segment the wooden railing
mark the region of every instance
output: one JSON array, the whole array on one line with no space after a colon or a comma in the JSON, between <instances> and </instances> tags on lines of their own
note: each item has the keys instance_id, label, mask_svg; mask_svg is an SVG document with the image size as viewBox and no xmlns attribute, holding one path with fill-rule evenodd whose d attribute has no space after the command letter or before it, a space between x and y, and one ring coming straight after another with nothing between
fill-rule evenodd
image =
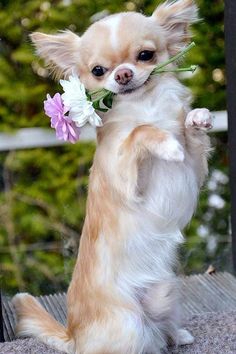
<instances>
[{"instance_id":1,"label":"wooden railing","mask_svg":"<svg viewBox=\"0 0 236 354\"><path fill-rule=\"evenodd\" d=\"M53 129L35 128L26 128L18 130L14 133L0 133L0 151L7 151L21 149L25 149L41 147L48 147L59 146L65 144L65 142L56 139L55 132ZM227 131L227 111L221 111L219 112L212 112L214 119L214 128L211 130L215 132L220 131ZM90 126L85 126L81 131L81 141L90 141L96 139L95 130Z\"/></svg>"}]
</instances>

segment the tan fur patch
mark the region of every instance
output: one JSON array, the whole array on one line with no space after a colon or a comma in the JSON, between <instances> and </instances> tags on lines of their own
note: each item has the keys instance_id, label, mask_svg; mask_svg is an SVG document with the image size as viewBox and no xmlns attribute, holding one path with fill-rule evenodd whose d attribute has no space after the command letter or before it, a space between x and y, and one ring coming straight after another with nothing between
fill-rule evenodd
<instances>
[{"instance_id":1,"label":"tan fur patch","mask_svg":"<svg viewBox=\"0 0 236 354\"><path fill-rule=\"evenodd\" d=\"M79 258L75 267L70 287L68 293L68 326L70 333L83 330L89 323L96 322L109 316L109 309L112 306L127 306L115 297L108 283L105 288L99 290L97 282L94 278L95 274L99 271L99 252L98 248L101 236L112 237L106 242L110 243L110 251L112 255L113 243L117 242L116 248L119 242L119 233L117 209L119 206L119 200L111 192L110 182L102 171L101 167L97 165L98 162L95 158L95 162L91 171L90 182L87 204L86 217L80 244ZM118 239L113 239L116 234Z\"/></svg>"},{"instance_id":2,"label":"tan fur patch","mask_svg":"<svg viewBox=\"0 0 236 354\"><path fill-rule=\"evenodd\" d=\"M121 147L122 152L128 151L126 152L130 153L133 149L137 154L143 150L149 151L151 150L152 152L152 146L153 144L157 144L163 142L166 138L167 136L165 132L155 127L148 125L143 125L134 129L129 136L125 141Z\"/></svg>"}]
</instances>

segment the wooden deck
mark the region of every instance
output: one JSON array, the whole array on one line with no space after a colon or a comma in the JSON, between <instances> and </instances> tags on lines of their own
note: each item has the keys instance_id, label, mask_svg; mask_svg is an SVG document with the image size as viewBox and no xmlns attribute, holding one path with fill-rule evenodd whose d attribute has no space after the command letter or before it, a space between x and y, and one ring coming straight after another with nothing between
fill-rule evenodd
<instances>
[{"instance_id":1,"label":"wooden deck","mask_svg":"<svg viewBox=\"0 0 236 354\"><path fill-rule=\"evenodd\" d=\"M207 274L199 275L194 275L187 277L182 277L181 280L182 285L181 289L181 293L184 315L187 318L195 314L211 313L216 312L227 312L236 310L236 278L228 273L217 273L212 275ZM47 296L42 296L38 298L42 304L57 320L63 324L66 324L66 298L65 293L56 294ZM11 341L15 339L14 329L15 323L15 317L13 308L9 298L4 297L3 300L3 317L4 335L5 341Z\"/></svg>"}]
</instances>

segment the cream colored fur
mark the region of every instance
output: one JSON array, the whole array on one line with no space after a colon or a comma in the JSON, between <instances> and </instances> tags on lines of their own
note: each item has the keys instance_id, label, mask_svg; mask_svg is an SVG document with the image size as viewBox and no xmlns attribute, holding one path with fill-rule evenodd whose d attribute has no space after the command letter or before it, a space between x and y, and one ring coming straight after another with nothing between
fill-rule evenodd
<instances>
[{"instance_id":1,"label":"cream colored fur","mask_svg":"<svg viewBox=\"0 0 236 354\"><path fill-rule=\"evenodd\" d=\"M123 13L111 16L92 25L81 38L69 32L53 36L36 33L31 35L39 54L59 71L66 75L76 70L87 89L105 87L117 93L112 110L102 116L104 125L97 130L98 142L90 177L86 216L77 261L67 296L68 312L68 326L64 328L48 315L32 296L20 293L13 300L18 318L18 334L34 336L60 350L78 354L159 354L169 341L179 344L192 343L193 337L181 327L181 310L178 304L178 283L174 273L179 245L183 242L182 230L190 220L195 210L199 191L207 174L207 155L209 148L209 141L205 131L212 124L209 111L200 109L191 112L191 93L171 74L163 74L147 80L154 66L165 60L185 44L189 37L189 25L197 19L197 8L192 0L181 0L165 3L156 9L151 18L135 13ZM121 86L114 78L119 68L133 70L133 79L125 86ZM156 53L149 62L137 61L138 52L151 49ZM103 65L107 70L103 77L95 77L91 72L95 65Z\"/></svg>"}]
</instances>

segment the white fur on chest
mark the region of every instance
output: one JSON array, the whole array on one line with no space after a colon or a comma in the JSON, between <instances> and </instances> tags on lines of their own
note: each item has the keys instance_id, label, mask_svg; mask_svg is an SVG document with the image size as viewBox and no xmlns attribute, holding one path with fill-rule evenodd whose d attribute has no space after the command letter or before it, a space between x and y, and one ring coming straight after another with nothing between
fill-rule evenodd
<instances>
[{"instance_id":1,"label":"white fur on chest","mask_svg":"<svg viewBox=\"0 0 236 354\"><path fill-rule=\"evenodd\" d=\"M113 110L109 114L109 121L117 121L126 122L128 127L132 127L132 122L136 126L142 124L149 124L154 125L161 129L178 134L179 130L179 125L178 118L181 113L184 110L188 111L191 99L189 91L176 80L171 81L170 79L160 78L160 83L151 90L143 93L138 91L137 94L128 95L124 97L118 98Z\"/></svg>"},{"instance_id":2,"label":"white fur on chest","mask_svg":"<svg viewBox=\"0 0 236 354\"><path fill-rule=\"evenodd\" d=\"M138 189L139 197L138 202L133 202L130 218L125 233L127 234L124 255L117 280L117 285L127 293L135 288L147 288L152 284L173 277L172 269L176 256L177 247L184 240L180 230L190 221L195 208L198 192L198 187L195 168L189 153L185 150L185 160L181 162L166 161L153 156L144 163L139 173ZM119 148L122 143L135 127L144 124L153 125L172 134L183 143L181 128L178 118L182 110L189 111L189 92L175 80L170 84L166 81L154 88L151 93L146 93L141 97L134 99L125 98L116 102L113 110L109 113L108 122L114 122L119 128L114 142L109 141L106 151L109 150L104 166L111 178L118 186L119 166ZM127 221L124 215L121 224L126 225Z\"/></svg>"},{"instance_id":3,"label":"white fur on chest","mask_svg":"<svg viewBox=\"0 0 236 354\"><path fill-rule=\"evenodd\" d=\"M182 230L190 220L194 212L196 206L198 194L198 183L195 171L191 160L191 156L185 150L185 158L184 162L169 162L155 158L151 168L147 173L148 182L146 188L143 207L147 214L155 215L157 228L164 229L172 229L174 228Z\"/></svg>"}]
</instances>

